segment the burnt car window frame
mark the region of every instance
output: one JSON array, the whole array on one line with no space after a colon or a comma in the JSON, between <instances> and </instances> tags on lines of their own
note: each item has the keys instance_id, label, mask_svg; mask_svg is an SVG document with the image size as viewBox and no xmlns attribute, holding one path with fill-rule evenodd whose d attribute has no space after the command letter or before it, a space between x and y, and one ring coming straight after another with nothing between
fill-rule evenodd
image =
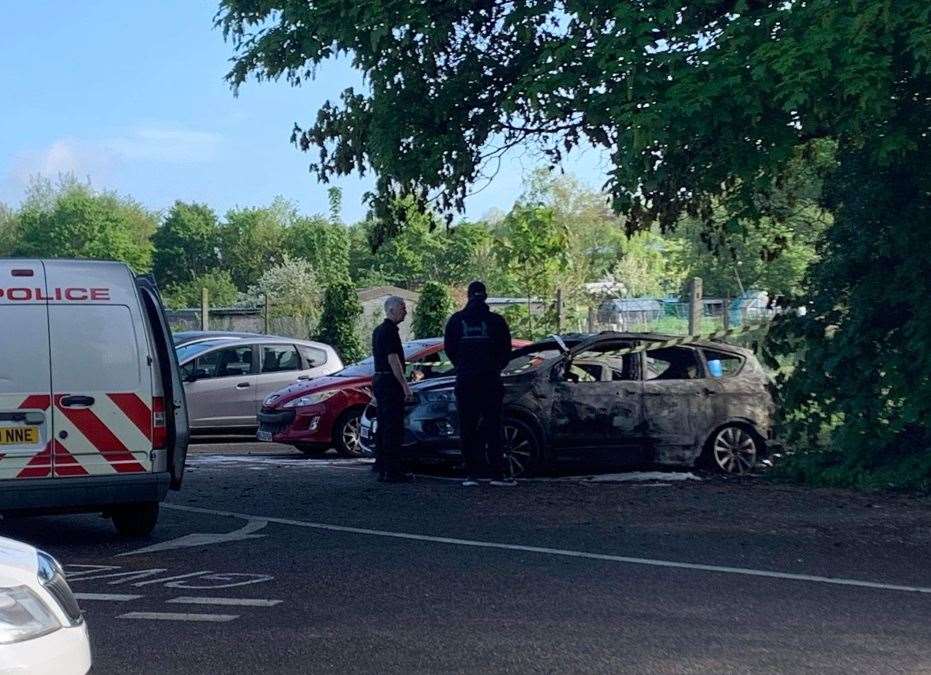
<instances>
[{"instance_id":1,"label":"burnt car window frame","mask_svg":"<svg viewBox=\"0 0 931 675\"><path fill-rule=\"evenodd\" d=\"M586 343L583 351L572 350L556 363L551 370L551 377L557 368L571 363L578 358L586 354L595 353L596 357L590 360L604 359L605 355L613 351L631 348L635 346L635 342L629 339L616 339L590 343ZM597 363L602 370L601 377L595 381L576 382L572 384L591 384L599 382L637 382L641 381L643 370L641 360L635 355L626 354L620 357L633 371L628 379L605 379L605 373L614 372L614 368L605 360ZM568 382L566 375L567 369L564 369L560 381Z\"/></svg>"},{"instance_id":2,"label":"burnt car window frame","mask_svg":"<svg viewBox=\"0 0 931 675\"><path fill-rule=\"evenodd\" d=\"M717 380L729 379L737 376L741 374L746 366L747 361L746 357L738 353L712 347L702 347L698 349L701 353L703 364L706 374L706 379ZM728 373L724 373L719 377L712 374L708 362L715 359L708 359L707 353L708 351L739 360L739 365L735 371Z\"/></svg>"},{"instance_id":3,"label":"burnt car window frame","mask_svg":"<svg viewBox=\"0 0 931 675\"><path fill-rule=\"evenodd\" d=\"M707 367L700 349L693 345L677 345L669 347L656 347L651 350L648 346L641 354L641 363L640 370L642 382L683 382L698 381L706 379L720 379L718 378L709 378ZM648 378L648 354L659 350L683 350L691 352L700 371L697 377L693 378Z\"/></svg>"}]
</instances>

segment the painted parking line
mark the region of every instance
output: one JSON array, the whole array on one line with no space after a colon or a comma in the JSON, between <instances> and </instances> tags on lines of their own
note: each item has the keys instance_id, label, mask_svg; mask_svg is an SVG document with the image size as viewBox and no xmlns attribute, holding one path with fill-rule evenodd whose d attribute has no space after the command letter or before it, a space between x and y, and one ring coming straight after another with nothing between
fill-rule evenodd
<instances>
[{"instance_id":1,"label":"painted parking line","mask_svg":"<svg viewBox=\"0 0 931 675\"><path fill-rule=\"evenodd\" d=\"M283 600L271 599L246 598L207 597L187 596L182 596L165 601L169 604L186 604L228 606L259 607L272 607L281 603Z\"/></svg>"},{"instance_id":2,"label":"painted parking line","mask_svg":"<svg viewBox=\"0 0 931 675\"><path fill-rule=\"evenodd\" d=\"M130 612L115 617L119 619L144 620L185 621L198 622L229 622L239 618L239 615L219 614L199 614L183 613L161 612Z\"/></svg>"},{"instance_id":3,"label":"painted parking line","mask_svg":"<svg viewBox=\"0 0 931 675\"><path fill-rule=\"evenodd\" d=\"M638 565L787 580L883 590L931 594L931 587L912 586L838 577L830 577L745 568L634 557L534 546L473 540L345 526L247 514L165 503L164 508L190 512L231 517L249 520L262 520L267 522L319 530L444 544L457 546L537 553L545 555L596 560Z\"/></svg>"},{"instance_id":4,"label":"painted parking line","mask_svg":"<svg viewBox=\"0 0 931 675\"><path fill-rule=\"evenodd\" d=\"M125 594L84 593L75 593L74 595L77 600L94 601L101 601L124 602L135 600L145 597L141 595Z\"/></svg>"}]
</instances>

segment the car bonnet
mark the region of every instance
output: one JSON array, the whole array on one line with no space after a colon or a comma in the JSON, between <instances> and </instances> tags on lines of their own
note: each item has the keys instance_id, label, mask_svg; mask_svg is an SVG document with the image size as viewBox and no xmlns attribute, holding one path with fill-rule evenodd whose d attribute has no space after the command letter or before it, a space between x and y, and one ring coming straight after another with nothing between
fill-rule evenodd
<instances>
[{"instance_id":1,"label":"car bonnet","mask_svg":"<svg viewBox=\"0 0 931 675\"><path fill-rule=\"evenodd\" d=\"M305 395L329 389L345 389L365 383L371 378L364 377L352 378L324 376L310 380L294 382L285 387L274 392L266 398L271 400L270 406L278 406Z\"/></svg>"},{"instance_id":2,"label":"car bonnet","mask_svg":"<svg viewBox=\"0 0 931 675\"><path fill-rule=\"evenodd\" d=\"M31 585L36 583L38 565L37 552L35 548L27 544L0 536L0 585L5 587L24 584Z\"/></svg>"}]
</instances>

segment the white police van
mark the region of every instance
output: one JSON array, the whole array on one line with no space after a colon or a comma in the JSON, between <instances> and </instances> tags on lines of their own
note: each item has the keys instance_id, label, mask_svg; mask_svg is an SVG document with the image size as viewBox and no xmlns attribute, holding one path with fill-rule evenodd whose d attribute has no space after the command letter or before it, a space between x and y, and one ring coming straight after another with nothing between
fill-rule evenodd
<instances>
[{"instance_id":1,"label":"white police van","mask_svg":"<svg viewBox=\"0 0 931 675\"><path fill-rule=\"evenodd\" d=\"M149 279L134 276L125 264L100 261L0 259L0 513L101 512L111 516L118 531L129 536L147 534L155 527L159 505L170 489L180 489L189 435L184 393L169 330L157 289Z\"/></svg>"}]
</instances>

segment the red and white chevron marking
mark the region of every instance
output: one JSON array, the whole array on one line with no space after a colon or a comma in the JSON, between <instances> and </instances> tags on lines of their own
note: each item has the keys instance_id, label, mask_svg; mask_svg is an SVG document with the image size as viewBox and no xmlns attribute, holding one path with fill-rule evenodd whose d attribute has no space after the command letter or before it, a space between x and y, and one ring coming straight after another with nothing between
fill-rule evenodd
<instances>
[{"instance_id":1,"label":"red and white chevron marking","mask_svg":"<svg viewBox=\"0 0 931 675\"><path fill-rule=\"evenodd\" d=\"M55 437L41 451L29 457L0 456L0 476L7 478L45 478L54 476L65 477L145 472L151 469L150 454L152 447L152 410L136 393L112 393L105 396L97 396L93 408L68 408L59 405L60 396L56 396ZM49 411L52 398L47 395L31 395L24 398L16 407L23 410ZM64 440L57 437L63 430L67 435Z\"/></svg>"}]
</instances>

